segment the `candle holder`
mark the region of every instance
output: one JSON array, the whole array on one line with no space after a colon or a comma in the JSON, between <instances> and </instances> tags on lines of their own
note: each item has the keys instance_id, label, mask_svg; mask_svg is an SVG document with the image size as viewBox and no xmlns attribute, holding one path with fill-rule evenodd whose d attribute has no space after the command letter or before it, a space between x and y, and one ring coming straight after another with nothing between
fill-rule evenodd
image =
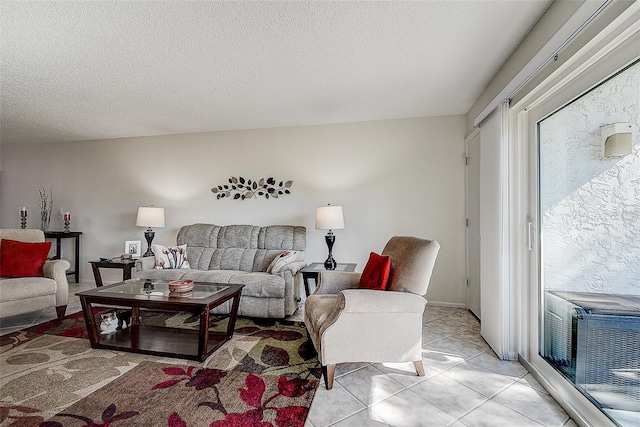
<instances>
[{"instance_id":1,"label":"candle holder","mask_svg":"<svg viewBox=\"0 0 640 427\"><path fill-rule=\"evenodd\" d=\"M25 209L21 209L20 213L21 217L21 229L26 229L27 215L27 210Z\"/></svg>"},{"instance_id":2,"label":"candle holder","mask_svg":"<svg viewBox=\"0 0 640 427\"><path fill-rule=\"evenodd\" d=\"M65 212L63 217L64 221L64 232L66 233L70 232L69 226L70 224L71 216L69 212Z\"/></svg>"}]
</instances>

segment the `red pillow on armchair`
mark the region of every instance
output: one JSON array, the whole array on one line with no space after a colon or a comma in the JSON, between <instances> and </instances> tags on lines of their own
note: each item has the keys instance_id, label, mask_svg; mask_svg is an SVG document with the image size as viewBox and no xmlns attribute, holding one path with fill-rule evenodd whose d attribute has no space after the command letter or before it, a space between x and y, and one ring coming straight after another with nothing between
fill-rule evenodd
<instances>
[{"instance_id":1,"label":"red pillow on armchair","mask_svg":"<svg viewBox=\"0 0 640 427\"><path fill-rule=\"evenodd\" d=\"M25 242L7 239L2 239L0 246L0 277L39 277L43 276L43 266L47 258L52 242Z\"/></svg>"},{"instance_id":2,"label":"red pillow on armchair","mask_svg":"<svg viewBox=\"0 0 640 427\"><path fill-rule=\"evenodd\" d=\"M370 256L361 276L359 284L359 288L362 288L378 290L387 290L387 286L391 267L391 261L389 256L381 256L371 251Z\"/></svg>"}]
</instances>

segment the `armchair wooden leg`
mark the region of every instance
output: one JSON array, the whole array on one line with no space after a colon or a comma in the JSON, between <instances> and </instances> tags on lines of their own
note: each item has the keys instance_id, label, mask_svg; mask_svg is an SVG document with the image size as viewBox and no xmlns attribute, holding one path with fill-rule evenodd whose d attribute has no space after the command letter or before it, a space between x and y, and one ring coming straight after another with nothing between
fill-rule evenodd
<instances>
[{"instance_id":1,"label":"armchair wooden leg","mask_svg":"<svg viewBox=\"0 0 640 427\"><path fill-rule=\"evenodd\" d=\"M63 306L56 306L56 309L58 320L62 320L64 318L67 306L65 305Z\"/></svg>"},{"instance_id":2,"label":"armchair wooden leg","mask_svg":"<svg viewBox=\"0 0 640 427\"><path fill-rule=\"evenodd\" d=\"M333 365L323 365L322 368L322 372L324 377L326 389L331 390L333 386L334 377L335 373L335 364L331 364Z\"/></svg>"},{"instance_id":3,"label":"armchair wooden leg","mask_svg":"<svg viewBox=\"0 0 640 427\"><path fill-rule=\"evenodd\" d=\"M422 360L418 360L420 361L414 361L415 368L418 376L425 376L425 373L423 364Z\"/></svg>"}]
</instances>

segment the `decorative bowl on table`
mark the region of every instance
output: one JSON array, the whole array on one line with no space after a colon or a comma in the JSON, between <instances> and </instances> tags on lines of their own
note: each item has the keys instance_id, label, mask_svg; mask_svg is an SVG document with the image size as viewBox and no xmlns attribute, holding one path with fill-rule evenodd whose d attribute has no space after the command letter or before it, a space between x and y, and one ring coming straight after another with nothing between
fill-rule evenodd
<instances>
[{"instance_id":1,"label":"decorative bowl on table","mask_svg":"<svg viewBox=\"0 0 640 427\"><path fill-rule=\"evenodd\" d=\"M169 297L184 298L189 298L193 296L193 292L191 291L187 291L185 292L171 292L169 293Z\"/></svg>"},{"instance_id":2,"label":"decorative bowl on table","mask_svg":"<svg viewBox=\"0 0 640 427\"><path fill-rule=\"evenodd\" d=\"M183 293L192 291L194 284L193 280L185 279L183 280L176 280L169 282L168 286L170 293Z\"/></svg>"}]
</instances>

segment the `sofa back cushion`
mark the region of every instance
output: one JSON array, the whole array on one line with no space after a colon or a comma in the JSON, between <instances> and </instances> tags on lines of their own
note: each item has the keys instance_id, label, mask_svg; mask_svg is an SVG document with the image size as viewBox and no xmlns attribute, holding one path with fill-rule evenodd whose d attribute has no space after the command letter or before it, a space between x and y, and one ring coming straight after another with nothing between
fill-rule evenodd
<instances>
[{"instance_id":1,"label":"sofa back cushion","mask_svg":"<svg viewBox=\"0 0 640 427\"><path fill-rule=\"evenodd\" d=\"M7 239L20 241L25 242L44 242L45 240L44 231L37 229L0 229L0 239Z\"/></svg>"},{"instance_id":2,"label":"sofa back cushion","mask_svg":"<svg viewBox=\"0 0 640 427\"><path fill-rule=\"evenodd\" d=\"M192 268L204 270L233 270L250 272L265 271L273 259L284 250L294 250L303 252L306 245L306 228L300 226L278 225L262 227L247 225L239 225L219 226L211 224L194 224L181 227L176 240L178 245L186 244L188 260Z\"/></svg>"}]
</instances>

